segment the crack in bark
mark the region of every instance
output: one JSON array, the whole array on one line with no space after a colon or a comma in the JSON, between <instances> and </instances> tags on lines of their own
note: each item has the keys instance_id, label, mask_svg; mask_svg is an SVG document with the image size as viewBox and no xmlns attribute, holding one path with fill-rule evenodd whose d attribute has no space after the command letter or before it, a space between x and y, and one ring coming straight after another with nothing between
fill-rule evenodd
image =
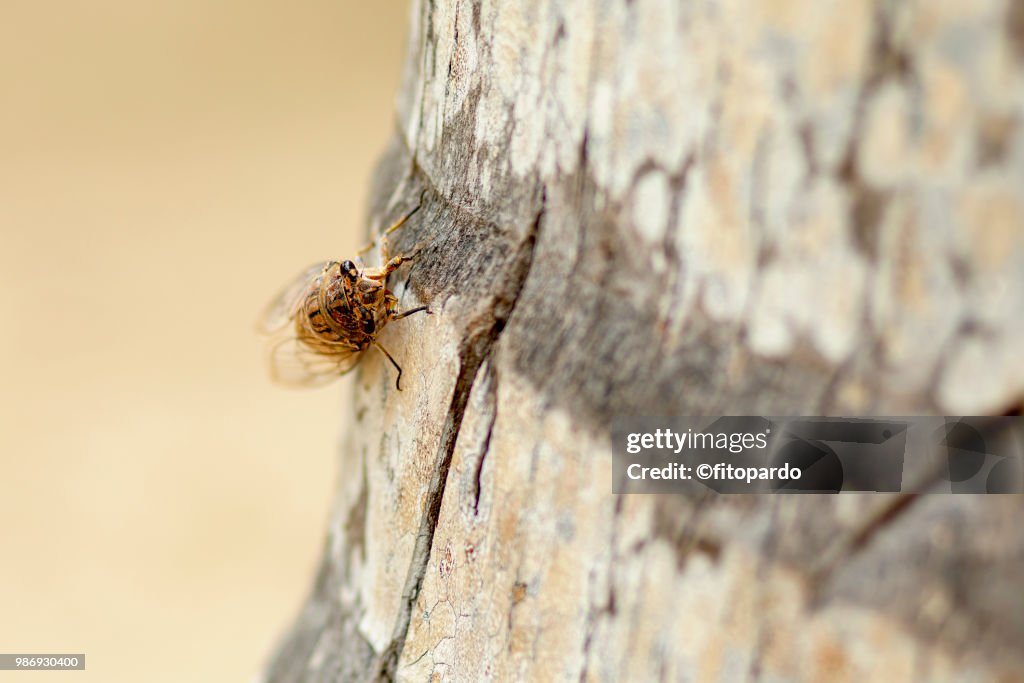
<instances>
[{"instance_id":1,"label":"crack in bark","mask_svg":"<svg viewBox=\"0 0 1024 683\"><path fill-rule=\"evenodd\" d=\"M492 364L488 368L487 372L490 377L490 382L488 388L487 404L490 411L490 416L487 429L475 467L473 495L474 499L473 512L475 517L479 516L479 506L481 494L481 479L484 462L489 451L493 431L497 416L497 386L498 380L497 371Z\"/></svg>"},{"instance_id":2,"label":"crack in bark","mask_svg":"<svg viewBox=\"0 0 1024 683\"><path fill-rule=\"evenodd\" d=\"M616 497L610 529L611 560L607 567L608 574L607 579L608 583L607 598L604 604L598 605L591 604L587 620L587 629L583 644L581 656L582 664L579 677L580 683L584 683L588 677L590 665L590 652L594 636L597 629L598 618L605 616L613 617L618 613L615 585L615 569L618 564L616 556L617 532L620 523L622 510L625 498L621 495Z\"/></svg>"},{"instance_id":3,"label":"crack in bark","mask_svg":"<svg viewBox=\"0 0 1024 683\"><path fill-rule=\"evenodd\" d=\"M438 447L436 462L426 493L425 511L421 521L402 594L402 599L391 641L380 653L370 671L369 680L382 682L395 680L398 666L408 633L415 603L421 589L429 563L453 455L470 395L480 369L489 356L517 302L531 270L540 225L544 212L544 201L542 196L541 206L525 239L513 259L505 281L496 293L488 317L470 324L459 352L460 368Z\"/></svg>"}]
</instances>

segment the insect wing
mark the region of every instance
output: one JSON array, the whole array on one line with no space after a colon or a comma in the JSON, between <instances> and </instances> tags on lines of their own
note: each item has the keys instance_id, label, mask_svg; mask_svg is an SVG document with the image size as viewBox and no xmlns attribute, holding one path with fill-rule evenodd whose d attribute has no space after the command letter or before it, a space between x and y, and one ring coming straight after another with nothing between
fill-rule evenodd
<instances>
[{"instance_id":1,"label":"insect wing","mask_svg":"<svg viewBox=\"0 0 1024 683\"><path fill-rule=\"evenodd\" d=\"M320 342L313 347L291 335L283 335L271 344L269 354L270 373L273 380L281 384L298 387L313 387L327 384L350 370L358 363L362 353L343 345Z\"/></svg>"},{"instance_id":2,"label":"insect wing","mask_svg":"<svg viewBox=\"0 0 1024 683\"><path fill-rule=\"evenodd\" d=\"M308 291L313 287L318 286L324 272L332 262L328 261L312 265L297 277L276 296L264 310L259 319L257 329L264 334L272 334L290 323L296 311L303 301Z\"/></svg>"}]
</instances>

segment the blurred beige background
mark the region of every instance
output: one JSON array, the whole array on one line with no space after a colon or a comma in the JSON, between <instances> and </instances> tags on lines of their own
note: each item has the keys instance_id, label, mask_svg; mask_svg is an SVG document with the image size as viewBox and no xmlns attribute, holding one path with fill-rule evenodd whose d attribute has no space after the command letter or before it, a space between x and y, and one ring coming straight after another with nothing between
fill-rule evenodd
<instances>
[{"instance_id":1,"label":"blurred beige background","mask_svg":"<svg viewBox=\"0 0 1024 683\"><path fill-rule=\"evenodd\" d=\"M0 652L86 652L87 672L0 672L0 680L67 681L246 681L254 674L301 604L316 567L335 475L336 445L348 378L326 389L298 392L270 385L253 325L260 310L282 285L312 261L349 254L362 240L365 198L372 165L393 130L393 105L407 20L407 3L261 0L38 2L7 0L0 25L0 476Z\"/></svg>"}]
</instances>

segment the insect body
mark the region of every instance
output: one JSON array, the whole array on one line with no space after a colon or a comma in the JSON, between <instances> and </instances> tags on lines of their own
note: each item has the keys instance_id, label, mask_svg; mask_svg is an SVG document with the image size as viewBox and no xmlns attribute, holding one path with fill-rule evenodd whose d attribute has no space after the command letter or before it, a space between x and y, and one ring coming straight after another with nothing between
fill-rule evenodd
<instances>
[{"instance_id":1,"label":"insect body","mask_svg":"<svg viewBox=\"0 0 1024 683\"><path fill-rule=\"evenodd\" d=\"M367 268L357 261L329 261L312 266L281 292L264 313L260 326L262 332L273 335L270 345L270 365L272 377L281 383L297 386L315 386L327 383L355 367L364 352L372 345L381 351L397 370L396 387L400 390L402 369L388 351L376 339L387 323L427 309L426 305L401 312L397 311L397 298L386 287L387 276L414 256L387 257L386 236L402 225L419 207L386 230L380 241L384 265L376 268ZM359 253L373 247L373 243Z\"/></svg>"}]
</instances>

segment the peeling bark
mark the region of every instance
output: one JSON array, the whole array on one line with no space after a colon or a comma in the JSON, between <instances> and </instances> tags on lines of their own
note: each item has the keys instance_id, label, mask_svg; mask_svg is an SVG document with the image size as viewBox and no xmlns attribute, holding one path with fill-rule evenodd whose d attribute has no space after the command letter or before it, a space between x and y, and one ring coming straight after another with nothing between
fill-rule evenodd
<instances>
[{"instance_id":1,"label":"peeling bark","mask_svg":"<svg viewBox=\"0 0 1024 683\"><path fill-rule=\"evenodd\" d=\"M370 211L380 225L412 206L426 189L424 205L395 238L392 250L420 254L389 281L405 307L429 302L434 312L389 326L381 338L406 370L400 393L385 362L369 355L360 367L331 531L317 587L263 676L268 682L346 680L1024 680L1024 503L1020 497L888 496L612 496L609 427L612 416L632 414L986 414L1018 409L1024 388L1024 69L1019 2L876 3L598 2L414 2L409 54L399 99L399 133L378 169Z\"/></svg>"}]
</instances>

